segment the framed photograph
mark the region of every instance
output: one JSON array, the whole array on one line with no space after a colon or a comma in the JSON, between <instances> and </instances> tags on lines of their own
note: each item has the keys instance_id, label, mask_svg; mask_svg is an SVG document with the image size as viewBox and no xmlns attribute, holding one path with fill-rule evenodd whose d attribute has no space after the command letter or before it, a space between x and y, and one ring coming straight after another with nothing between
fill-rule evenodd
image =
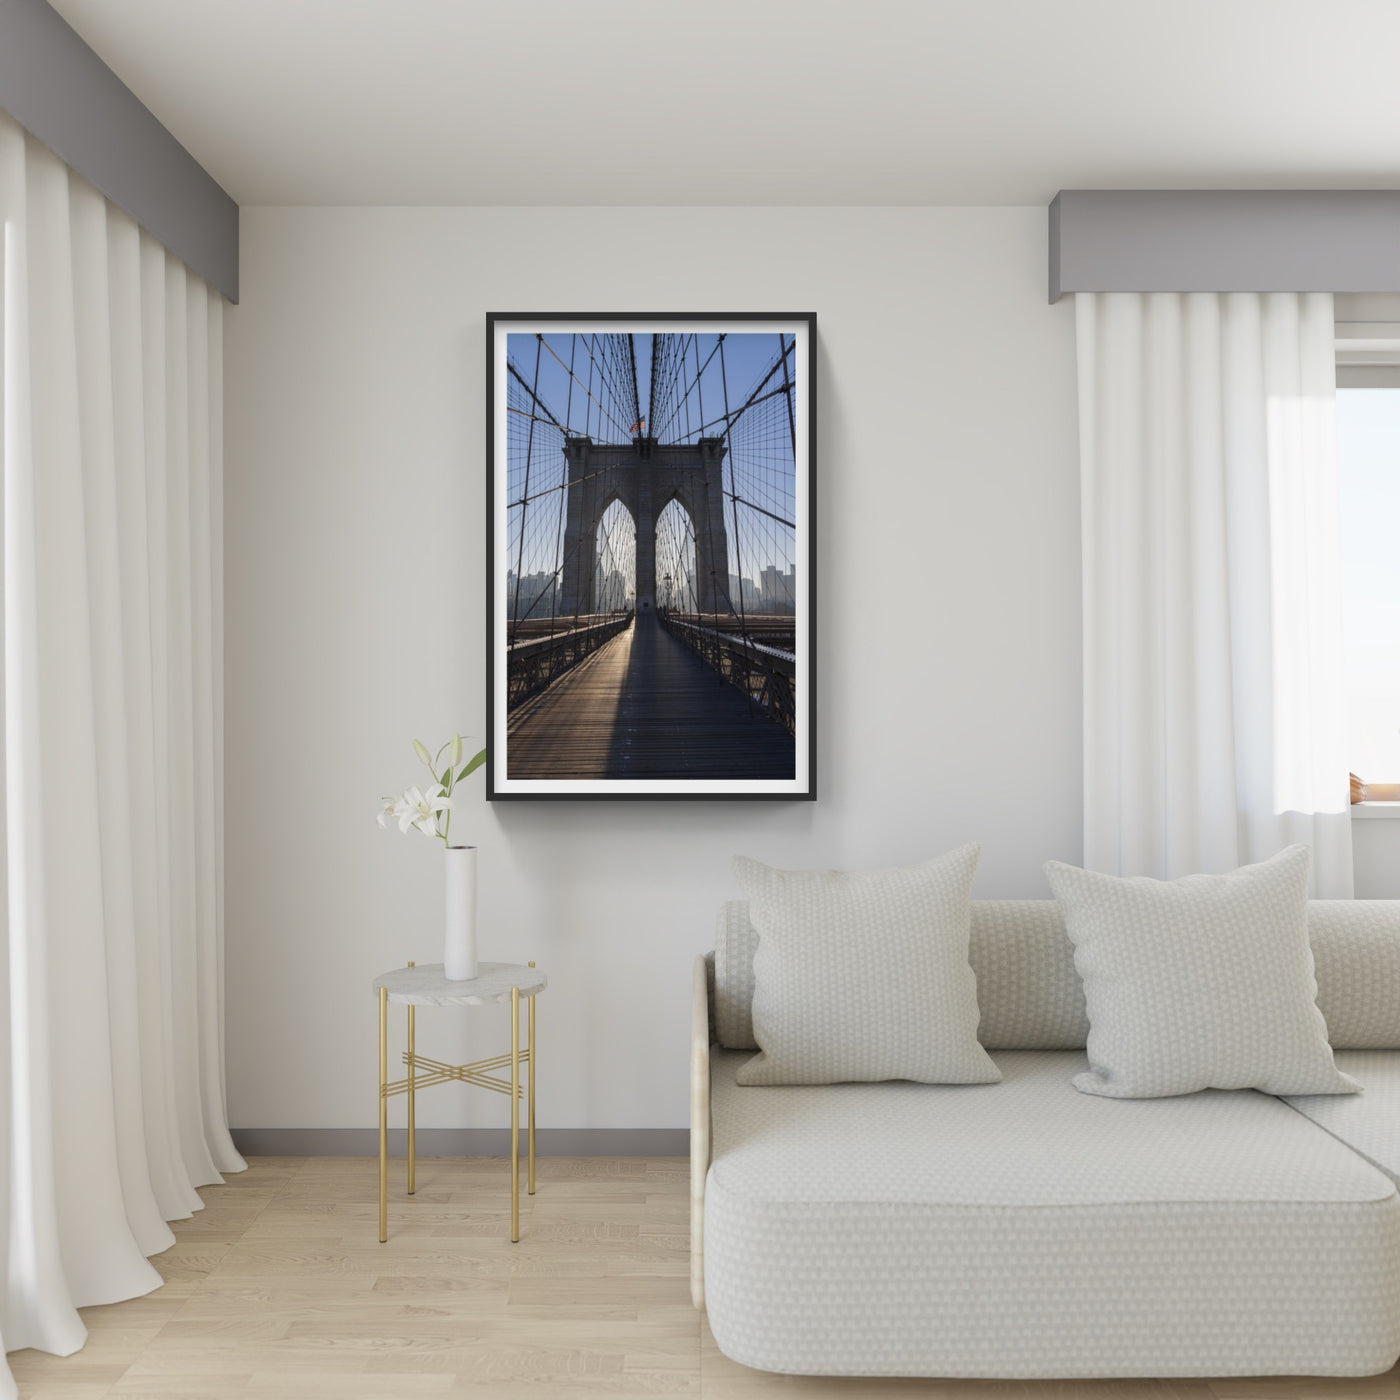
<instances>
[{"instance_id":1,"label":"framed photograph","mask_svg":"<svg viewBox=\"0 0 1400 1400\"><path fill-rule=\"evenodd\" d=\"M588 315L492 314L487 316L488 578L488 798L493 799L813 799L815 791L815 314L621 314Z\"/></svg>"}]
</instances>

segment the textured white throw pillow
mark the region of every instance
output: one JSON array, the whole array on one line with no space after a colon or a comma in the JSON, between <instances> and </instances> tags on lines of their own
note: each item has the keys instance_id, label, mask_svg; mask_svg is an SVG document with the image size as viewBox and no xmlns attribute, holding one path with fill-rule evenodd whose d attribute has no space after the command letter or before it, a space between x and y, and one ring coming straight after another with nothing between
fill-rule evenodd
<instances>
[{"instance_id":1,"label":"textured white throw pillow","mask_svg":"<svg viewBox=\"0 0 1400 1400\"><path fill-rule=\"evenodd\" d=\"M744 1085L783 1085L895 1080L950 1084L999 1082L1001 1073L976 1039L979 1016L975 978L968 961L971 886L981 848L973 843L917 866L861 872L779 870L739 856L732 865L750 905L750 915L759 939L754 961L753 1030L760 1053L737 1070L736 1081Z\"/></svg>"},{"instance_id":2,"label":"textured white throw pillow","mask_svg":"<svg viewBox=\"0 0 1400 1400\"><path fill-rule=\"evenodd\" d=\"M1308 937L1308 848L1299 844L1262 863L1221 875L1195 875L1169 882L1144 877L1118 878L1051 861L1043 867L1062 910L1087 1001L1089 1072L1075 1076L1074 1086L1086 1093L1119 1098L1152 1098L1216 1089L1254 1088L1278 1095L1352 1093L1360 1087L1335 1067L1325 1022L1317 1006L1313 959Z\"/></svg>"}]
</instances>

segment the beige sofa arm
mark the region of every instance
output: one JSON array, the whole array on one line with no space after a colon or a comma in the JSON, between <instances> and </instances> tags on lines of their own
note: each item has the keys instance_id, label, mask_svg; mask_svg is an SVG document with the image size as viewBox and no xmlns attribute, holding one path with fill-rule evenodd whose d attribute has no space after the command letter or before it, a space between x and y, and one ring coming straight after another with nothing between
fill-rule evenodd
<instances>
[{"instance_id":1,"label":"beige sofa arm","mask_svg":"<svg viewBox=\"0 0 1400 1400\"><path fill-rule=\"evenodd\" d=\"M691 1235L691 1294L694 1305L700 1310L704 1307L703 1238L705 1180L710 1160L710 1054L711 1036L706 956L702 955L695 960L693 981L691 1061L690 1179Z\"/></svg>"}]
</instances>

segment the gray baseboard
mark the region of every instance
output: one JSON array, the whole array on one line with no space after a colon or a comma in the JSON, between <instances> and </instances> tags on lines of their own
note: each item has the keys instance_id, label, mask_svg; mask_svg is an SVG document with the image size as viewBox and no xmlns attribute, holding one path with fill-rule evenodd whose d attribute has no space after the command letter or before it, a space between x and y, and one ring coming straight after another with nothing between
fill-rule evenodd
<instances>
[{"instance_id":1,"label":"gray baseboard","mask_svg":"<svg viewBox=\"0 0 1400 1400\"><path fill-rule=\"evenodd\" d=\"M610 1157L626 1156L686 1156L689 1152L689 1130L685 1129L540 1129L536 1133L537 1155L549 1156ZM233 1128L233 1142L244 1156L375 1156L378 1152L378 1130L371 1128L324 1129L302 1128ZM443 1129L419 1128L417 1132L417 1151L419 1156L509 1156L510 1129ZM390 1129L389 1150L395 1157L406 1154L406 1130ZM522 1131L521 1151L526 1148Z\"/></svg>"}]
</instances>

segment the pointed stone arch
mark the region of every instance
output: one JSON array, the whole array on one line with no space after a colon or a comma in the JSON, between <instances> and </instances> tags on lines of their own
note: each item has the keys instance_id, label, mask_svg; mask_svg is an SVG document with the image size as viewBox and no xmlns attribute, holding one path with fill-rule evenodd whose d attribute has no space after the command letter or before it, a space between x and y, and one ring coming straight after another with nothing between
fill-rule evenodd
<instances>
[{"instance_id":1,"label":"pointed stone arch","mask_svg":"<svg viewBox=\"0 0 1400 1400\"><path fill-rule=\"evenodd\" d=\"M562 576L562 613L569 615L594 612L597 604L595 581L598 528L605 508L619 499L636 523L635 588L638 613L655 610L656 526L663 508L677 498L690 516L695 529L697 590L701 612L730 613L728 547L722 487L723 438L703 438L691 445L660 444L646 437L624 444L595 443L587 437L566 438L567 496Z\"/></svg>"},{"instance_id":2,"label":"pointed stone arch","mask_svg":"<svg viewBox=\"0 0 1400 1400\"><path fill-rule=\"evenodd\" d=\"M593 544L595 561L593 611L597 613L630 610L635 593L635 551L636 519L619 493L614 493L602 502ZM613 540L607 524L615 506L617 510L613 529L621 532L622 540ZM621 558L612 551L620 544L627 549L627 535L632 537L627 559ZM606 557L604 543L606 538L608 542Z\"/></svg>"},{"instance_id":3,"label":"pointed stone arch","mask_svg":"<svg viewBox=\"0 0 1400 1400\"><path fill-rule=\"evenodd\" d=\"M697 611L700 590L695 545L696 534L694 513L678 490L659 509L655 530L656 540L656 578L658 607L687 612ZM673 557L668 557L668 536L673 530L665 523L672 514L679 529L680 543Z\"/></svg>"}]
</instances>

